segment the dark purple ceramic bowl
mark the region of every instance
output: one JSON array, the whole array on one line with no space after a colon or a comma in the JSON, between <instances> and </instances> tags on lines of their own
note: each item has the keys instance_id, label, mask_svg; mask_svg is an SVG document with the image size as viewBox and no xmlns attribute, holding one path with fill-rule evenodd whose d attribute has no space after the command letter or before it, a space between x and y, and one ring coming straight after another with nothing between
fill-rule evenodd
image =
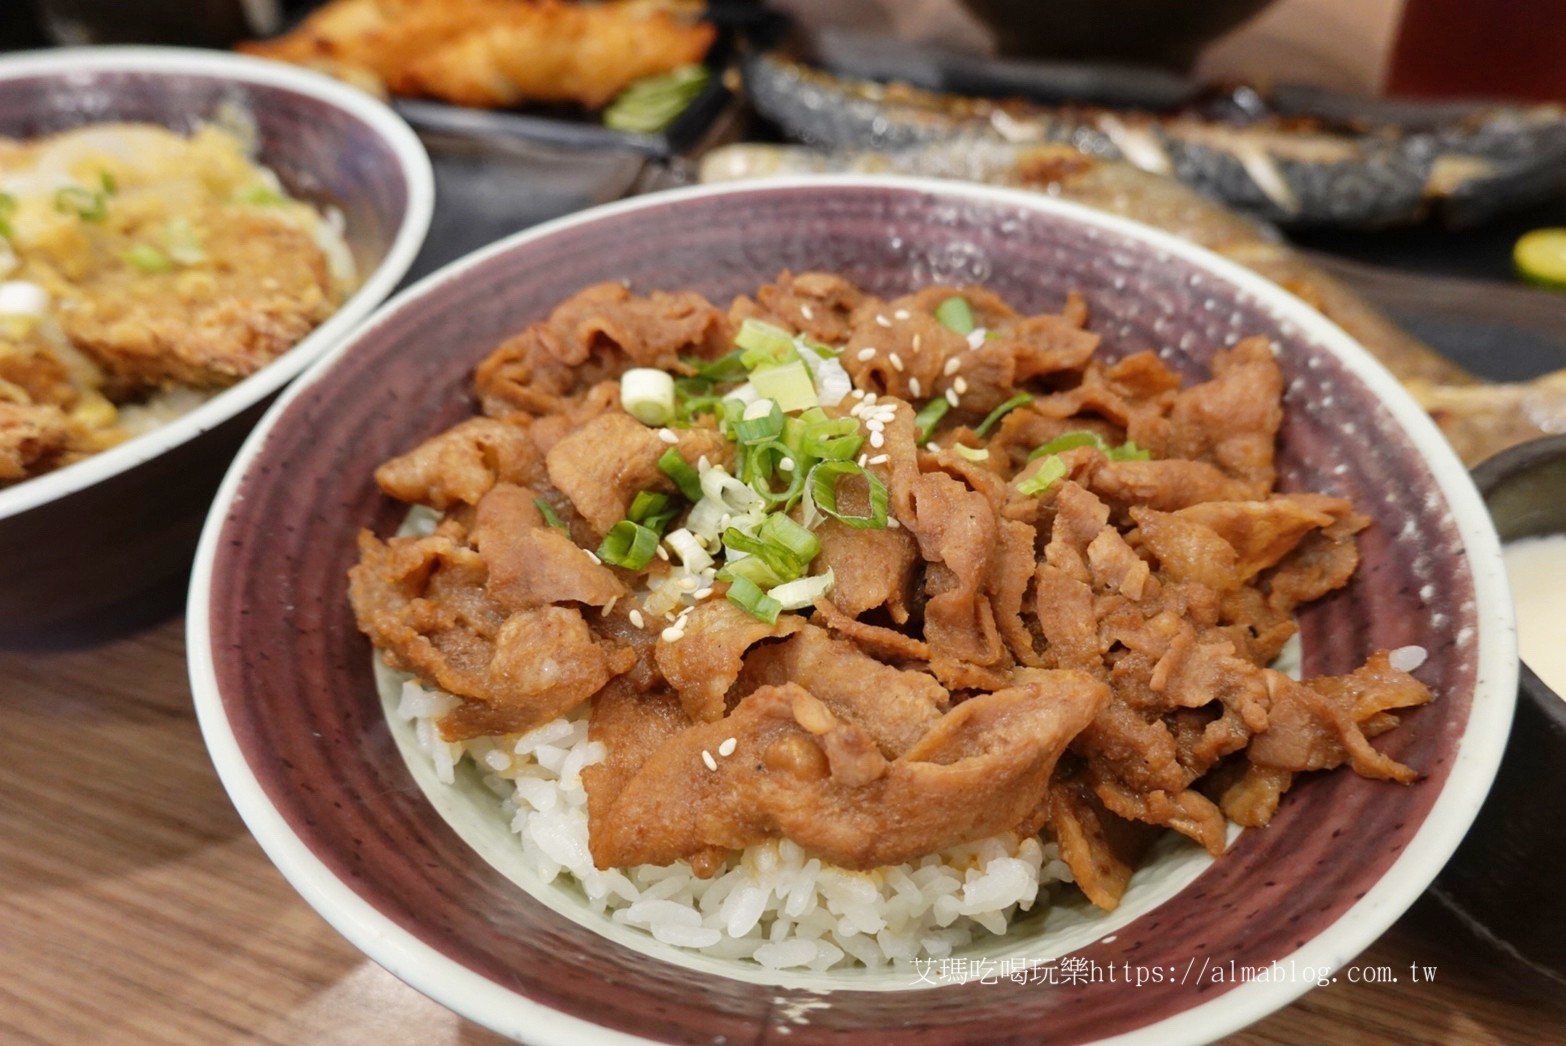
<instances>
[{"instance_id":1,"label":"dark purple ceramic bowl","mask_svg":"<svg viewBox=\"0 0 1566 1046\"><path fill-rule=\"evenodd\" d=\"M380 964L452 1008L512 1036L535 1041L606 1042L632 1035L667 1041L1077 1042L1119 1035L1156 1043L1208 1040L1262 1017L1355 957L1421 893L1465 833L1492 779L1506 737L1517 676L1509 605L1496 536L1467 474L1427 418L1382 368L1313 310L1247 271L1158 231L1031 194L908 179L818 179L683 191L601 208L508 239L444 270L397 298L274 406L228 474L203 536L189 602L189 657L197 709L215 763L240 812L271 857L313 905ZM1122 908L1109 916L1083 915L996 943L1010 958L1037 961L1035 976L916 988L909 972L776 975L590 929L578 911L545 903L479 856L482 813L442 818L399 756L371 674L372 651L354 626L344 591L357 527L394 530L402 512L371 481L373 466L471 413L470 370L496 343L590 282L626 278L636 289L692 288L721 301L785 270L832 269L884 295L935 282L983 282L1025 312L1058 308L1069 289L1084 294L1111 356L1152 348L1191 378L1215 348L1256 332L1275 339L1289 389L1279 457L1284 484L1347 495L1372 518L1355 581L1302 616L1305 671L1347 672L1375 648L1421 644L1431 655L1417 673L1439 697L1378 744L1425 775L1407 788L1341 773L1317 776L1292 790L1270 829L1242 833L1229 855L1209 864L1178 848L1139 873ZM1099 978L1076 984L1062 973L1091 960ZM1145 972L1141 987L1106 978L1110 969ZM1265 975L1236 986L1230 976L1246 966Z\"/></svg>"},{"instance_id":2,"label":"dark purple ceramic bowl","mask_svg":"<svg viewBox=\"0 0 1566 1046\"><path fill-rule=\"evenodd\" d=\"M219 53L157 48L90 48L19 54L0 58L0 137L23 139L106 121L146 122L187 132L226 113L239 113L255 122L259 161L273 169L293 194L340 210L362 284L333 317L264 369L168 424L66 468L0 490L0 636L39 629L128 599L188 565L210 500L235 451L277 390L346 334L391 292L406 271L426 236L433 203L433 179L427 155L408 126L375 99L314 73L281 64Z\"/></svg>"}]
</instances>

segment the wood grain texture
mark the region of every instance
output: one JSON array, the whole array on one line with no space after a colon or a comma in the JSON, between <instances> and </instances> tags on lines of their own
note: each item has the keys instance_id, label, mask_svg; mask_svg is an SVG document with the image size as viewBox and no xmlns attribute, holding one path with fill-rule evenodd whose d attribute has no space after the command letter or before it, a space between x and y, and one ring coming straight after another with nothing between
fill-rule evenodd
<instances>
[{"instance_id":1,"label":"wood grain texture","mask_svg":"<svg viewBox=\"0 0 1566 1046\"><path fill-rule=\"evenodd\" d=\"M490 1044L500 1040L421 996L363 958L295 894L252 841L224 795L201 744L185 680L182 621L172 616L126 635L78 645L0 651L0 968L0 1040L9 1043L357 1043ZM1389 965L1401 979L1395 984L1351 984L1342 978L1230 1040L1247 1045L1333 1041L1436 1044L1558 1041L1566 1024L1566 1001L1553 999L1475 941L1427 898L1352 965ZM1434 984L1410 984L1406 969L1413 963L1437 967Z\"/></svg>"}]
</instances>

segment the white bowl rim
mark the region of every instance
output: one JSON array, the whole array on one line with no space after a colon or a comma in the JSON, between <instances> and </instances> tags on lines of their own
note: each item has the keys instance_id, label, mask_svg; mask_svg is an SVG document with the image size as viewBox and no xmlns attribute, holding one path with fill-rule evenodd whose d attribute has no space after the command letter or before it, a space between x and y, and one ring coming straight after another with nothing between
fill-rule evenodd
<instances>
[{"instance_id":1,"label":"white bowl rim","mask_svg":"<svg viewBox=\"0 0 1566 1046\"><path fill-rule=\"evenodd\" d=\"M1164 231L1080 205L1021 190L924 178L882 175L805 175L689 187L615 202L566 216L503 238L443 267L386 302L357 333L314 364L267 412L231 464L208 516L195 559L187 607L187 654L196 714L215 767L237 810L267 855L313 908L368 956L419 991L489 1029L525 1042L610 1044L646 1041L543 1005L486 979L419 940L366 902L312 853L273 807L237 743L218 688L209 624L212 572L222 527L245 473L282 413L366 334L394 319L405 304L514 248L574 227L680 201L787 189L822 192L851 188L902 190L1037 210L1131 237L1190 262L1246 292L1342 361L1376 394L1427 462L1452 516L1473 574L1477 622L1477 670L1469 716L1443 789L1409 843L1372 887L1327 927L1285 958L1297 968L1339 970L1373 943L1422 894L1455 850L1476 816L1497 772L1511 725L1518 675L1515 620L1497 533L1467 470L1430 418L1387 370L1348 334L1293 294L1232 261ZM1314 985L1300 978L1248 981L1166 1018L1104 1041L1139 1046L1208 1042L1240 1030L1293 1002Z\"/></svg>"},{"instance_id":2,"label":"white bowl rim","mask_svg":"<svg viewBox=\"0 0 1566 1046\"><path fill-rule=\"evenodd\" d=\"M217 394L194 409L147 432L63 468L0 489L0 521L77 492L132 469L212 429L275 392L346 335L397 286L423 245L434 210L434 175L428 155L413 130L386 105L359 90L312 71L264 59L221 52L168 47L112 46L56 49L0 56L0 82L44 75L60 76L113 70L205 76L290 90L313 98L360 119L391 147L407 185L407 206L392 243L384 258L330 318L262 369Z\"/></svg>"}]
</instances>

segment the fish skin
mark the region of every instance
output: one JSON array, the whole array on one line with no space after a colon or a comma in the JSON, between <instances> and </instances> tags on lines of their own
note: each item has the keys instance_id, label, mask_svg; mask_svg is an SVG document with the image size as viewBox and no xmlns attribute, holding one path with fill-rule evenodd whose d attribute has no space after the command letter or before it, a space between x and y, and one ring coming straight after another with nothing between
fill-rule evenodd
<instances>
[{"instance_id":1,"label":"fish skin","mask_svg":"<svg viewBox=\"0 0 1566 1046\"><path fill-rule=\"evenodd\" d=\"M827 153L798 146L745 144L722 147L706 154L697 170L700 182L716 182L782 175L850 173L902 174L993 184L1036 191L1154 225L1221 254L1294 293L1343 328L1386 366L1430 413L1464 461L1470 466L1513 444L1566 429L1566 369L1528 382L1497 384L1482 381L1396 326L1344 283L1322 271L1287 244L1272 228L1235 212L1174 179L1151 174L1122 162L1088 157L1064 145L1013 144L981 139L958 139L895 152L864 151Z\"/></svg>"},{"instance_id":2,"label":"fish skin","mask_svg":"<svg viewBox=\"0 0 1566 1046\"><path fill-rule=\"evenodd\" d=\"M1169 173L1205 193L1276 225L1379 227L1420 221L1434 213L1448 220L1467 220L1535 201L1566 186L1566 111L1558 106L1498 107L1473 113L1431 129L1369 128L1357 134L1323 130L1300 118L1262 120L1246 125L1185 115L1167 117L1070 106L1049 108L1022 101L970 98L835 76L768 52L748 57L742 65L747 90L755 107L794 139L825 149L899 150L951 139L1067 144L1093 157L1124 160L1155 173ZM1457 159L1474 161L1460 178L1442 177L1442 162ZM1128 148L1128 132L1140 147Z\"/></svg>"}]
</instances>

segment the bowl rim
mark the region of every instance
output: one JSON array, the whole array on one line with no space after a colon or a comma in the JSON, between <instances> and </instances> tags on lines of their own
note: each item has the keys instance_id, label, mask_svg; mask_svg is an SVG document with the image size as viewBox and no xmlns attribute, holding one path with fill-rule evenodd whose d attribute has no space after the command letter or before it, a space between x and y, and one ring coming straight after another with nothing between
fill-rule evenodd
<instances>
[{"instance_id":1,"label":"bowl rim","mask_svg":"<svg viewBox=\"0 0 1566 1046\"><path fill-rule=\"evenodd\" d=\"M314 71L249 56L174 47L112 46L41 50L0 57L0 82L51 75L68 82L77 75L112 71L199 76L285 89L314 99L359 119L391 148L407 187L407 202L390 248L377 266L331 316L275 360L179 417L80 461L0 490L0 520L13 517L80 491L128 471L207 432L281 388L327 350L337 344L398 285L422 247L434 212L434 176L429 156L413 130L386 105L367 94Z\"/></svg>"},{"instance_id":2,"label":"bowl rim","mask_svg":"<svg viewBox=\"0 0 1566 1046\"><path fill-rule=\"evenodd\" d=\"M822 194L867 188L1030 209L1133 238L1186 260L1261 300L1308 338L1338 357L1375 393L1424 458L1452 516L1473 573L1477 628L1476 674L1472 701L1446 783L1410 842L1381 878L1335 921L1288 956L1298 966L1341 968L1376 940L1424 891L1461 842L1494 780L1511 726L1518 667L1512 605L1496 533L1476 486L1437 426L1389 372L1341 328L1280 286L1196 244L1128 219L1022 190L930 179L883 175L805 175L689 187L601 205L512 234L446 265L384 303L357 332L320 359L271 406L234 459L205 523L195 559L187 604L187 649L190 679L199 725L222 783L262 849L311 906L361 950L408 984L471 1020L522 1041L614 1043L645 1041L545 1006L496 984L427 946L361 899L298 839L268 799L234 734L218 687L210 628L210 588L223 525L245 474L284 411L370 332L397 320L405 307L500 255L569 229L691 199L785 190ZM1210 1000L1107 1041L1160 1046L1172 1042L1203 1042L1230 1034L1287 1005L1312 987L1300 978L1252 979Z\"/></svg>"}]
</instances>

